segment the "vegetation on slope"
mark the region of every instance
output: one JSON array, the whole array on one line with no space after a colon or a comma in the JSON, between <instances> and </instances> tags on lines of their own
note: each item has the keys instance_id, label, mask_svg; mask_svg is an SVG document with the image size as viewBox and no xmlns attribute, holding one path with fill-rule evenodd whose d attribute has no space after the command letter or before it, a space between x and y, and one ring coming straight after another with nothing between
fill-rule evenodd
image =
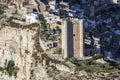
<instances>
[{"instance_id":1,"label":"vegetation on slope","mask_svg":"<svg viewBox=\"0 0 120 80\"><path fill-rule=\"evenodd\" d=\"M17 73L19 69L16 65L15 67L15 64L13 60L9 60L11 61L8 61L7 67L5 69L9 75L9 76L13 76L13 74L16 78L17 74Z\"/></svg>"},{"instance_id":2,"label":"vegetation on slope","mask_svg":"<svg viewBox=\"0 0 120 80\"><path fill-rule=\"evenodd\" d=\"M91 59L78 61L74 59L73 61L72 59L72 64L73 62L76 66L76 70L84 70L88 72L108 72L106 73L116 72L120 70L116 68L107 63L103 64L99 63L96 62L97 59L101 58L101 55L96 55L98 56L95 56Z\"/></svg>"},{"instance_id":3,"label":"vegetation on slope","mask_svg":"<svg viewBox=\"0 0 120 80\"><path fill-rule=\"evenodd\" d=\"M5 68L1 67L0 66L0 71L4 72L5 70L7 72L9 76L13 76L17 77L17 73L19 69L16 65L15 67L15 64L13 60L9 60L7 66Z\"/></svg>"}]
</instances>

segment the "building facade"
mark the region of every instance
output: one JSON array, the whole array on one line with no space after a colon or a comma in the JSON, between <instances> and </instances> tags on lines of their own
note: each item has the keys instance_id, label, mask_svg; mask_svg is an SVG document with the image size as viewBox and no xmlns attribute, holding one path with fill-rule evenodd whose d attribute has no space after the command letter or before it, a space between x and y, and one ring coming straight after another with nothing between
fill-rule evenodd
<instances>
[{"instance_id":1,"label":"building facade","mask_svg":"<svg viewBox=\"0 0 120 80\"><path fill-rule=\"evenodd\" d=\"M68 19L63 21L62 34L62 49L63 57L66 58L72 57L79 58L84 56L84 36L83 21L85 20L81 19L82 20L73 19L75 20L71 19L72 20Z\"/></svg>"}]
</instances>

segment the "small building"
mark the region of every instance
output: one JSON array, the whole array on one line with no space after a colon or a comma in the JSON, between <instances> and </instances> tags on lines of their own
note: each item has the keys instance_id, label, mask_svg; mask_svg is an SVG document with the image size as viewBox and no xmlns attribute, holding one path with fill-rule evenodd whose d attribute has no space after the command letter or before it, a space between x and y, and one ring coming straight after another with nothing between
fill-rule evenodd
<instances>
[{"instance_id":1,"label":"small building","mask_svg":"<svg viewBox=\"0 0 120 80\"><path fill-rule=\"evenodd\" d=\"M4 9L4 14L8 16L12 16L14 13L15 15L17 10L15 9L15 5L10 5L10 7L9 5L7 9Z\"/></svg>"},{"instance_id":2,"label":"small building","mask_svg":"<svg viewBox=\"0 0 120 80\"><path fill-rule=\"evenodd\" d=\"M12 16L14 14L16 14L16 9L5 9L4 12L5 15Z\"/></svg>"},{"instance_id":3,"label":"small building","mask_svg":"<svg viewBox=\"0 0 120 80\"><path fill-rule=\"evenodd\" d=\"M49 2L50 9L51 9L55 10L56 6L56 0L48 0Z\"/></svg>"},{"instance_id":4,"label":"small building","mask_svg":"<svg viewBox=\"0 0 120 80\"><path fill-rule=\"evenodd\" d=\"M26 24L36 23L39 22L39 15L36 13L29 13L27 14L26 15Z\"/></svg>"},{"instance_id":5,"label":"small building","mask_svg":"<svg viewBox=\"0 0 120 80\"><path fill-rule=\"evenodd\" d=\"M57 47L58 43L57 41L46 41L48 42L44 42L45 48L46 46L49 50L49 48Z\"/></svg>"},{"instance_id":6,"label":"small building","mask_svg":"<svg viewBox=\"0 0 120 80\"><path fill-rule=\"evenodd\" d=\"M120 2L120 0L109 0L113 3L119 4Z\"/></svg>"},{"instance_id":7,"label":"small building","mask_svg":"<svg viewBox=\"0 0 120 80\"><path fill-rule=\"evenodd\" d=\"M59 16L53 15L55 14L49 14L47 11L44 15L44 17L46 21L46 23L47 23L51 24L59 21L59 22L63 22L62 21Z\"/></svg>"}]
</instances>

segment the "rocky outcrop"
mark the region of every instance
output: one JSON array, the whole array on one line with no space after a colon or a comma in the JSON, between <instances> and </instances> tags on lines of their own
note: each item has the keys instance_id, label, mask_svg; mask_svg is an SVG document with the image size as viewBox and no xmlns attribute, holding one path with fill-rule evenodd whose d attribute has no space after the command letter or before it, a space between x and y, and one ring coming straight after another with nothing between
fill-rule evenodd
<instances>
[{"instance_id":1,"label":"rocky outcrop","mask_svg":"<svg viewBox=\"0 0 120 80\"><path fill-rule=\"evenodd\" d=\"M4 64L7 64L9 60L13 60L15 62L15 66L19 67L19 70L16 77L14 75L10 77L5 71L1 72L0 73L0 80L29 80L30 75L30 71L32 60L32 55L34 50L34 46L35 40L33 38L36 34L37 31L39 27L38 24L33 25L29 26L22 26L18 24L11 24L15 26L7 25L1 25L2 29L1 27L0 34L0 67L6 68L5 67L7 66Z\"/></svg>"}]
</instances>

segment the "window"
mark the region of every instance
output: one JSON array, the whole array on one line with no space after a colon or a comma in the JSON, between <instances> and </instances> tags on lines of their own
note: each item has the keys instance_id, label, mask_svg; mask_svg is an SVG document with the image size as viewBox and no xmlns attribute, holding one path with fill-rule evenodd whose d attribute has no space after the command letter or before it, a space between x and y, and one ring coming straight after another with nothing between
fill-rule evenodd
<instances>
[{"instance_id":1,"label":"window","mask_svg":"<svg viewBox=\"0 0 120 80\"><path fill-rule=\"evenodd\" d=\"M37 20L37 16L33 17Z\"/></svg>"},{"instance_id":2,"label":"window","mask_svg":"<svg viewBox=\"0 0 120 80\"><path fill-rule=\"evenodd\" d=\"M53 19L50 18L49 20L51 21Z\"/></svg>"},{"instance_id":3,"label":"window","mask_svg":"<svg viewBox=\"0 0 120 80\"><path fill-rule=\"evenodd\" d=\"M117 3L120 3L120 0L117 0Z\"/></svg>"},{"instance_id":4,"label":"window","mask_svg":"<svg viewBox=\"0 0 120 80\"><path fill-rule=\"evenodd\" d=\"M49 47L49 44L47 44L47 47Z\"/></svg>"},{"instance_id":5,"label":"window","mask_svg":"<svg viewBox=\"0 0 120 80\"><path fill-rule=\"evenodd\" d=\"M75 37L75 34L72 35Z\"/></svg>"}]
</instances>

